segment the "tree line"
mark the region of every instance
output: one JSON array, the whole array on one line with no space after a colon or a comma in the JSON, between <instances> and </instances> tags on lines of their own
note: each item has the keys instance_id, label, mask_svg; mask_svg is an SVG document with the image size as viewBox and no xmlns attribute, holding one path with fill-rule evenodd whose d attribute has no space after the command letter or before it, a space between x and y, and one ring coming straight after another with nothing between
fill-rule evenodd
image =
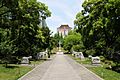
<instances>
[{"instance_id":1,"label":"tree line","mask_svg":"<svg viewBox=\"0 0 120 80\"><path fill-rule=\"evenodd\" d=\"M82 37L82 39L81 39L83 43L85 51L90 53L88 54L91 55L95 55L99 56L101 55L105 57L105 58L113 61L117 64L119 64L120 62L120 30L120 0L85 0L83 4L82 3L83 10L76 15L76 19L75 19L74 23L77 28L76 32L80 33Z\"/></svg>"},{"instance_id":2,"label":"tree line","mask_svg":"<svg viewBox=\"0 0 120 80\"><path fill-rule=\"evenodd\" d=\"M36 1L38 0L0 0L0 39L0 63L14 63L18 62L21 58L21 57L26 56L33 56L38 52L43 51L47 48L51 49L51 42L52 37L50 36L51 34L51 32L47 26L45 22L45 20L46 18L51 16L51 12L48 9L48 5L47 7L44 3L38 2Z\"/></svg>"}]
</instances>

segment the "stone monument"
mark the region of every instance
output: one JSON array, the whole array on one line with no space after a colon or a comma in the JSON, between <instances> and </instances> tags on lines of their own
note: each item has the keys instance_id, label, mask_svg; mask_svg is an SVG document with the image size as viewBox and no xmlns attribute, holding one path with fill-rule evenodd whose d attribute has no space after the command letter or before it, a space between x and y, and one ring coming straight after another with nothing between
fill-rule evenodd
<instances>
[{"instance_id":1,"label":"stone monument","mask_svg":"<svg viewBox=\"0 0 120 80\"><path fill-rule=\"evenodd\" d=\"M40 59L47 59L48 54L46 53L48 53L47 50L46 51L37 53L36 59L37 57L38 61Z\"/></svg>"},{"instance_id":2,"label":"stone monument","mask_svg":"<svg viewBox=\"0 0 120 80\"><path fill-rule=\"evenodd\" d=\"M58 48L60 52L61 50L61 41L59 41L59 48Z\"/></svg>"},{"instance_id":3,"label":"stone monument","mask_svg":"<svg viewBox=\"0 0 120 80\"><path fill-rule=\"evenodd\" d=\"M56 54L63 54L63 52L61 50L61 41L59 41L58 53L57 51Z\"/></svg>"},{"instance_id":4,"label":"stone monument","mask_svg":"<svg viewBox=\"0 0 120 80\"><path fill-rule=\"evenodd\" d=\"M100 58L98 57L94 57L90 58L92 59L92 65L100 65Z\"/></svg>"},{"instance_id":5,"label":"stone monument","mask_svg":"<svg viewBox=\"0 0 120 80\"><path fill-rule=\"evenodd\" d=\"M72 53L72 57L73 56L77 58L81 58L79 59L84 60L84 56L82 52L75 52L73 49Z\"/></svg>"},{"instance_id":6,"label":"stone monument","mask_svg":"<svg viewBox=\"0 0 120 80\"><path fill-rule=\"evenodd\" d=\"M28 56L30 57L23 57L21 61L21 64L29 64L31 62L28 60L32 58L32 56Z\"/></svg>"}]
</instances>

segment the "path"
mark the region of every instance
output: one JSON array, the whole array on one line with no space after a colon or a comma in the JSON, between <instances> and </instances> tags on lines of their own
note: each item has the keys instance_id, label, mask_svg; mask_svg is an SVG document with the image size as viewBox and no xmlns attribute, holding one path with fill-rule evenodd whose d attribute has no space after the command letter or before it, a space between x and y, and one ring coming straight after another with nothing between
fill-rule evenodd
<instances>
[{"instance_id":1,"label":"path","mask_svg":"<svg viewBox=\"0 0 120 80\"><path fill-rule=\"evenodd\" d=\"M63 54L57 54L55 58L53 60L44 62L44 63L40 65L32 71L22 78L18 80L103 80L97 76L93 73L91 72L87 69L81 65L77 63L69 57Z\"/></svg>"}]
</instances>

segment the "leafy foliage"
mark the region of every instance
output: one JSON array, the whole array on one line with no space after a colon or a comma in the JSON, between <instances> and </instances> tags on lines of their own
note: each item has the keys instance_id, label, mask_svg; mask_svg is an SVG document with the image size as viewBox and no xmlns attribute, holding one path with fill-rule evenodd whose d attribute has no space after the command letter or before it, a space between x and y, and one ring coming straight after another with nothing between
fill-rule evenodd
<instances>
[{"instance_id":1,"label":"leafy foliage","mask_svg":"<svg viewBox=\"0 0 120 80\"><path fill-rule=\"evenodd\" d=\"M59 47L59 42L61 42L61 46L63 46L63 38L62 34L56 33L56 35L55 33L53 37L54 39L54 45L55 43L54 47Z\"/></svg>"},{"instance_id":2,"label":"leafy foliage","mask_svg":"<svg viewBox=\"0 0 120 80\"><path fill-rule=\"evenodd\" d=\"M78 27L77 31L82 34L82 40L84 45L87 50L93 49L95 50L95 54L93 55L103 55L108 59L113 59L113 55L118 54L115 52L119 52L120 48L120 41L117 40L120 38L120 33L119 28L120 30L119 24L120 26L120 1L118 0L89 0L85 0L83 4L82 3L83 10L76 15L76 20L74 22L77 27Z\"/></svg>"},{"instance_id":3,"label":"leafy foliage","mask_svg":"<svg viewBox=\"0 0 120 80\"><path fill-rule=\"evenodd\" d=\"M45 36L44 33L44 28L40 27L40 23L41 24L43 19L45 20L46 18L51 16L51 12L49 11L47 6L43 3L39 2L36 1L38 0L1 0L0 3L0 28L1 40L0 51L1 49L0 58L2 62L4 58L8 63L10 59L11 60L12 57L19 59L23 56L26 56L33 55L38 52L43 48L47 48L49 46L45 45L44 45L48 39L47 37L48 37L51 35L47 33L51 32L48 30L50 29L45 30L47 34ZM47 47L42 47L45 46Z\"/></svg>"},{"instance_id":4,"label":"leafy foliage","mask_svg":"<svg viewBox=\"0 0 120 80\"><path fill-rule=\"evenodd\" d=\"M75 32L76 31L72 31L68 33L70 34L64 38L64 46L63 46L65 50L68 50L70 52L71 49L76 47L75 46L75 44L77 48L78 45L82 45L81 39L81 35L80 34ZM75 50L79 51L78 50L78 49L74 49ZM73 47L73 46L74 46L75 47Z\"/></svg>"}]
</instances>

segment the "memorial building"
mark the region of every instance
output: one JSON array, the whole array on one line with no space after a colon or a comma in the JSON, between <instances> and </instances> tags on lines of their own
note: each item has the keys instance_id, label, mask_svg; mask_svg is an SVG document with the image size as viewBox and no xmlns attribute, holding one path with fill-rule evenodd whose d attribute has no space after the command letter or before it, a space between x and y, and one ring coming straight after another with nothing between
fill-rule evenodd
<instances>
[{"instance_id":1,"label":"memorial building","mask_svg":"<svg viewBox=\"0 0 120 80\"><path fill-rule=\"evenodd\" d=\"M57 32L61 35L63 36L63 39L67 34L68 36L68 32L73 28L69 27L69 25L61 25L61 26L57 28Z\"/></svg>"}]
</instances>

